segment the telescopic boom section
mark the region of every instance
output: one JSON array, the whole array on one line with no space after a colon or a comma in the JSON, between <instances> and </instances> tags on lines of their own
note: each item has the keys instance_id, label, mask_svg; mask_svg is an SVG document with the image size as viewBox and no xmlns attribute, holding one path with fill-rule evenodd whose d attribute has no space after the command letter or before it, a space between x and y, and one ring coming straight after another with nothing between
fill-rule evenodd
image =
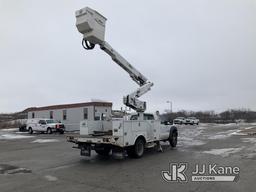
<instances>
[{"instance_id":1,"label":"telescopic boom section","mask_svg":"<svg viewBox=\"0 0 256 192\"><path fill-rule=\"evenodd\" d=\"M146 102L138 100L138 98L150 90L154 83L149 82L147 78L143 75L136 69L124 58L108 44L105 40L105 24L107 19L96 11L87 7L76 11L76 25L79 32L83 34L83 41L82 43L85 49L89 50L94 48L97 43L104 52L111 56L112 60L114 61L129 74L132 79L140 86L136 91L124 97L123 101L125 105L139 112L144 112L146 109Z\"/></svg>"}]
</instances>

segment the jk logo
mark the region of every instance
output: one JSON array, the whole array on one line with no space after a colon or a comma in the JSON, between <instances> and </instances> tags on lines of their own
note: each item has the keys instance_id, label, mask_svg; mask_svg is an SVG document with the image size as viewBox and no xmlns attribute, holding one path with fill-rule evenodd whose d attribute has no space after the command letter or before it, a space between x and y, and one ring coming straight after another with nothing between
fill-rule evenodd
<instances>
[{"instance_id":1,"label":"jk logo","mask_svg":"<svg viewBox=\"0 0 256 192\"><path fill-rule=\"evenodd\" d=\"M170 182L187 182L187 175L186 177L185 172L187 168L187 163L178 163L180 164L174 163L170 163L170 167L168 171L162 171L162 176L165 181Z\"/></svg>"}]
</instances>

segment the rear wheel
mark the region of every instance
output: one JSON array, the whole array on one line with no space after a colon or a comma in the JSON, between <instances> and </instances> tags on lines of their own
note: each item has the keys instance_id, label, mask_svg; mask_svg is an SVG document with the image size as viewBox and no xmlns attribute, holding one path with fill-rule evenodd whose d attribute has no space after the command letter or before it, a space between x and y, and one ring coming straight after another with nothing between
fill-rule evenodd
<instances>
[{"instance_id":1,"label":"rear wheel","mask_svg":"<svg viewBox=\"0 0 256 192\"><path fill-rule=\"evenodd\" d=\"M136 144L128 149L127 148L127 152L128 156L137 158L141 158L143 155L144 154L145 142L142 138L138 138L135 143Z\"/></svg>"},{"instance_id":2,"label":"rear wheel","mask_svg":"<svg viewBox=\"0 0 256 192\"><path fill-rule=\"evenodd\" d=\"M99 150L95 149L95 152L99 155L104 156L108 156L111 150L110 148L106 147L101 150Z\"/></svg>"},{"instance_id":3,"label":"rear wheel","mask_svg":"<svg viewBox=\"0 0 256 192\"><path fill-rule=\"evenodd\" d=\"M136 158L139 158L143 156L144 152L145 143L143 139L139 138L138 138L135 143L134 149L135 149L134 153Z\"/></svg>"}]
</instances>

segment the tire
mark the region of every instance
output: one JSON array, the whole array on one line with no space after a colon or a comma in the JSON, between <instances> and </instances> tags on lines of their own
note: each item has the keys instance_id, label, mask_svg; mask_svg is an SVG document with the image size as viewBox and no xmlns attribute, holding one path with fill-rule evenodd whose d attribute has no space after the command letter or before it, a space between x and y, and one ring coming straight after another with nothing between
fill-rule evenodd
<instances>
[{"instance_id":1,"label":"tire","mask_svg":"<svg viewBox=\"0 0 256 192\"><path fill-rule=\"evenodd\" d=\"M138 138L136 141L134 146L133 147L133 154L135 158L141 158L143 156L145 147L145 142L142 138Z\"/></svg>"},{"instance_id":2,"label":"tire","mask_svg":"<svg viewBox=\"0 0 256 192\"><path fill-rule=\"evenodd\" d=\"M177 129L176 127L172 127L170 131L169 140L170 146L172 147L176 147L177 143L178 134Z\"/></svg>"},{"instance_id":3,"label":"tire","mask_svg":"<svg viewBox=\"0 0 256 192\"><path fill-rule=\"evenodd\" d=\"M135 157L134 152L134 147L133 146L128 148L127 149L127 155L130 157L134 158Z\"/></svg>"},{"instance_id":4,"label":"tire","mask_svg":"<svg viewBox=\"0 0 256 192\"><path fill-rule=\"evenodd\" d=\"M102 150L95 150L95 151L98 155L105 156L109 156L111 149L112 148L108 148L106 147Z\"/></svg>"},{"instance_id":5,"label":"tire","mask_svg":"<svg viewBox=\"0 0 256 192\"><path fill-rule=\"evenodd\" d=\"M59 132L60 134L64 134L64 130L60 130Z\"/></svg>"},{"instance_id":6,"label":"tire","mask_svg":"<svg viewBox=\"0 0 256 192\"><path fill-rule=\"evenodd\" d=\"M52 134L52 129L51 128L47 128L47 134Z\"/></svg>"},{"instance_id":7,"label":"tire","mask_svg":"<svg viewBox=\"0 0 256 192\"><path fill-rule=\"evenodd\" d=\"M33 130L30 126L28 130L29 134L33 134Z\"/></svg>"}]
</instances>

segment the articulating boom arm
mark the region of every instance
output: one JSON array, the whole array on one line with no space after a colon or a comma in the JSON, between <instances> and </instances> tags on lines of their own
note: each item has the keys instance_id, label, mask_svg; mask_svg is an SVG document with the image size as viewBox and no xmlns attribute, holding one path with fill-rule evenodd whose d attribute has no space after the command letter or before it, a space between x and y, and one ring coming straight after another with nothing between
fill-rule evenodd
<instances>
[{"instance_id":1,"label":"articulating boom arm","mask_svg":"<svg viewBox=\"0 0 256 192\"><path fill-rule=\"evenodd\" d=\"M113 60L114 61L127 72L130 76L140 87L134 92L128 95L123 98L123 103L127 106L137 111L138 112L144 112L146 109L146 102L141 101L137 99L137 98L141 96L150 90L153 85L153 83L147 81L147 78L144 76L127 61L117 52L106 42L102 42L104 43L100 44L101 49L105 51L106 53L110 55Z\"/></svg>"},{"instance_id":2,"label":"articulating boom arm","mask_svg":"<svg viewBox=\"0 0 256 192\"><path fill-rule=\"evenodd\" d=\"M89 50L94 48L97 43L101 49L111 56L112 60L114 61L129 74L132 79L140 86L136 91L124 97L123 101L125 105L139 112L144 112L146 109L146 102L138 100L138 98L150 90L154 83L149 82L145 76L143 75L136 69L125 59L116 51L104 40L105 32L105 24L107 19L103 16L94 10L87 7L76 12L76 25L79 32L83 34L84 38L82 43L85 49Z\"/></svg>"}]
</instances>

